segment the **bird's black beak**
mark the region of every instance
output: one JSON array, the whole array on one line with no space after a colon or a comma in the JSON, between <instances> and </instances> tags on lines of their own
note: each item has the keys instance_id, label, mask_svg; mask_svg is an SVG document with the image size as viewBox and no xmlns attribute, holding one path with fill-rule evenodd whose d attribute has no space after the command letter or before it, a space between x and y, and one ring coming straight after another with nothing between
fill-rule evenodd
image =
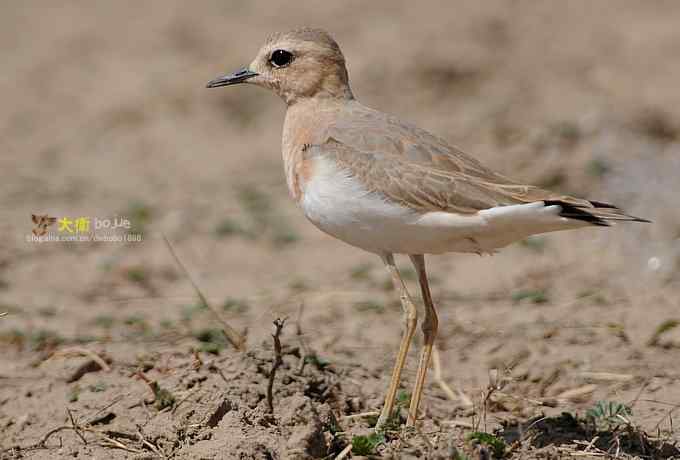
<instances>
[{"instance_id":1,"label":"bird's black beak","mask_svg":"<svg viewBox=\"0 0 680 460\"><path fill-rule=\"evenodd\" d=\"M242 83L249 79L260 74L249 70L248 68L243 68L230 74L216 78L207 83L206 88L214 88L224 86L232 85Z\"/></svg>"}]
</instances>

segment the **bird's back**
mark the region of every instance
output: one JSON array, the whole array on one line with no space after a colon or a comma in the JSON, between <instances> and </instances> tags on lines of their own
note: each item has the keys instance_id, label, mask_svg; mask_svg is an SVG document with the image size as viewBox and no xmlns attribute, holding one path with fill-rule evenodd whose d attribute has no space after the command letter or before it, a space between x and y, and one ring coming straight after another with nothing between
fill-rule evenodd
<instances>
[{"instance_id":1,"label":"bird's back","mask_svg":"<svg viewBox=\"0 0 680 460\"><path fill-rule=\"evenodd\" d=\"M497 183L514 184L512 180L488 168L477 160L451 144L427 131L391 115L365 106L354 100L344 104L343 110L339 111L335 120L329 127L327 135L357 150L392 155L422 166L452 173L460 173L483 180Z\"/></svg>"}]
</instances>

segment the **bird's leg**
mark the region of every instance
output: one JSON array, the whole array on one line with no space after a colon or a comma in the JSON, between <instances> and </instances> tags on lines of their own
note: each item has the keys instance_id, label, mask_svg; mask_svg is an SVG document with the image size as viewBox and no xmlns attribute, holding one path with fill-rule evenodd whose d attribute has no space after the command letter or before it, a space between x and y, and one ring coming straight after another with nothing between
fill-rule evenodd
<instances>
[{"instance_id":1,"label":"bird's leg","mask_svg":"<svg viewBox=\"0 0 680 460\"><path fill-rule=\"evenodd\" d=\"M434 307L430 291L425 266L425 260L423 255L410 255L411 260L418 274L425 310L425 318L422 324L422 328L424 335L424 344L421 354L417 372L415 385L411 398L407 421L407 426L414 426L417 419L419 406L421 399L423 388L438 327L438 319L436 311Z\"/></svg>"},{"instance_id":2,"label":"bird's leg","mask_svg":"<svg viewBox=\"0 0 680 460\"><path fill-rule=\"evenodd\" d=\"M403 322L403 333L397 357L383 407L375 428L377 432L381 432L392 413L395 399L401 377L402 372L408 352L417 324L417 311L397 268L392 254L386 254L381 256L392 278L395 290L399 292L401 301Z\"/></svg>"}]
</instances>

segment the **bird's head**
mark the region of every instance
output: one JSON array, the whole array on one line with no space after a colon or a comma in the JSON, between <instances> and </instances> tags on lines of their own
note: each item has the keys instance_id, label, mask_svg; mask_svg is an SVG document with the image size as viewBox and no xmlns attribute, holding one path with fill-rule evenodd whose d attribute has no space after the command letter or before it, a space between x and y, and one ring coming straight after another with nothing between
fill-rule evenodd
<instances>
[{"instance_id":1,"label":"bird's head","mask_svg":"<svg viewBox=\"0 0 680 460\"><path fill-rule=\"evenodd\" d=\"M254 59L249 65L230 74L219 77L209 82L206 87L211 88L243 83L252 84L273 90L289 105L306 98L325 98L352 99L344 57L337 43L328 33L320 29L303 28L287 32L274 34L268 37Z\"/></svg>"}]
</instances>

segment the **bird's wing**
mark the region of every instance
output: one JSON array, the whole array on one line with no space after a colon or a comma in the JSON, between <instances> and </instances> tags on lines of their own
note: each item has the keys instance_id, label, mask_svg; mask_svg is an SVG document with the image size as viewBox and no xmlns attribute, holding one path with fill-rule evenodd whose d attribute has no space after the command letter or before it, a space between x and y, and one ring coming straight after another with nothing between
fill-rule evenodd
<instances>
[{"instance_id":1,"label":"bird's wing","mask_svg":"<svg viewBox=\"0 0 680 460\"><path fill-rule=\"evenodd\" d=\"M354 102L347 105L345 110L327 130L327 138L332 138L348 146L363 152L379 152L385 155L399 157L409 162L450 173L459 173L485 181L494 183L517 184L516 182L486 167L481 163L461 150L449 144L444 140L422 129L394 117Z\"/></svg>"},{"instance_id":2,"label":"bird's wing","mask_svg":"<svg viewBox=\"0 0 680 460\"><path fill-rule=\"evenodd\" d=\"M635 220L614 206L556 194L533 186L517 184L493 173L481 175L486 169L475 169L479 174L472 174L466 164L462 164L460 169L452 168L442 169L414 161L407 155L396 155L390 152L384 153L378 148L367 151L356 148L333 137L328 137L325 143L305 146L304 155L306 159L321 157L331 160L350 175L357 178L369 192L378 193L390 201L420 212L442 211L463 214L471 214L493 207L542 201L547 205L558 205L562 207L562 216L586 221L598 225L607 225L605 220Z\"/></svg>"}]
</instances>

